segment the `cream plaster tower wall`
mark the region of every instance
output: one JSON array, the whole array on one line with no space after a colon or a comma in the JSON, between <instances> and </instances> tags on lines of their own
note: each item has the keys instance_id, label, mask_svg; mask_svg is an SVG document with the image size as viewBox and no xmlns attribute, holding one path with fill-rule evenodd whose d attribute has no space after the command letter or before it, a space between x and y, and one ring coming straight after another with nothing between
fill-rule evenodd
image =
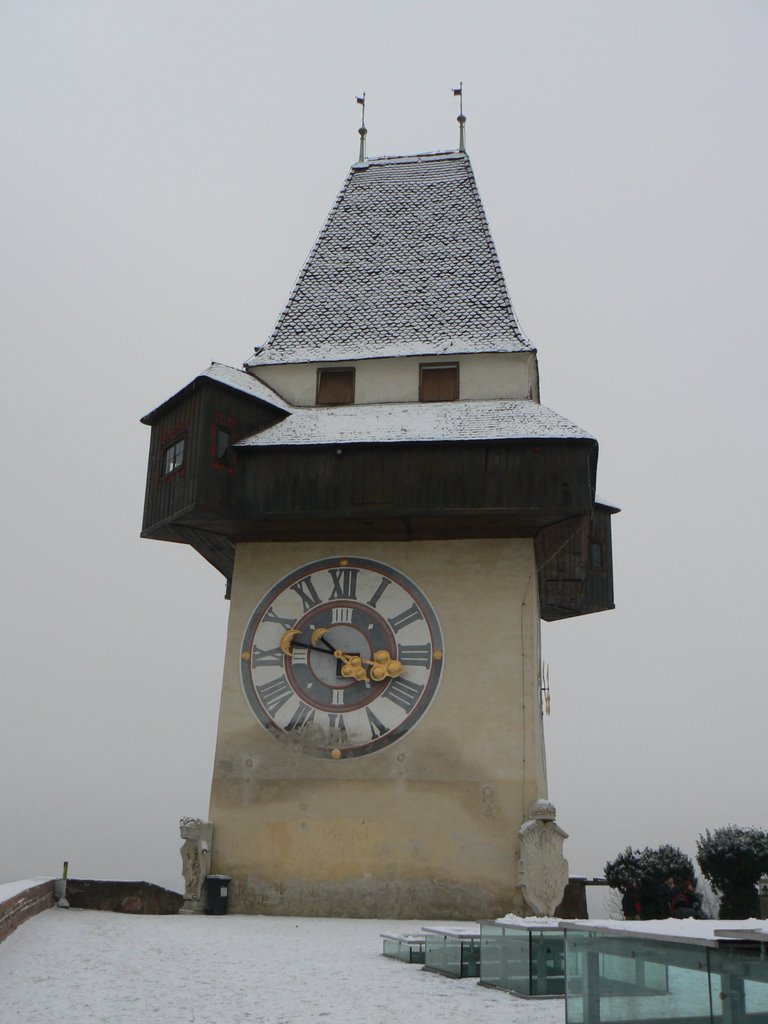
<instances>
[{"instance_id":1,"label":"cream plaster tower wall","mask_svg":"<svg viewBox=\"0 0 768 1024\"><path fill-rule=\"evenodd\" d=\"M539 693L539 616L533 543L526 539L423 542L245 544L237 550L210 813L214 826L215 871L231 875L232 909L247 912L359 916L492 916L525 908L516 884L517 831L532 801L547 794ZM241 645L247 621L256 603L280 578L307 561L347 554L371 557L401 570L425 592L440 620L445 644L444 667L433 701L419 722L400 740L367 756L348 760L319 760L281 746L249 711L241 680Z\"/></svg>"}]
</instances>

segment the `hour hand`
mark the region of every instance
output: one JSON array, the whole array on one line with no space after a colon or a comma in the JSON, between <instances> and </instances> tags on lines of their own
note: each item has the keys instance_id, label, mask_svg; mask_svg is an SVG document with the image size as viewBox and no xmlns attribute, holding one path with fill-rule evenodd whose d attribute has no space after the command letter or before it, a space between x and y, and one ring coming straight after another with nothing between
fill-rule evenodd
<instances>
[{"instance_id":1,"label":"hour hand","mask_svg":"<svg viewBox=\"0 0 768 1024\"><path fill-rule=\"evenodd\" d=\"M332 654L339 660L344 663L340 674L346 678L353 678L361 682L368 682L368 677L362 666L362 660L359 655L350 655L336 648L327 641L324 635L327 631L327 627L319 627L311 633L312 644L322 643L328 652Z\"/></svg>"},{"instance_id":2,"label":"hour hand","mask_svg":"<svg viewBox=\"0 0 768 1024\"><path fill-rule=\"evenodd\" d=\"M293 652L293 647L297 647L322 653L329 653L324 647L318 647L313 644L307 644L295 639L301 632L301 630L295 629L290 629L285 632L282 637L279 644L281 650L287 657L291 657ZM329 652L333 653L332 647Z\"/></svg>"}]
</instances>

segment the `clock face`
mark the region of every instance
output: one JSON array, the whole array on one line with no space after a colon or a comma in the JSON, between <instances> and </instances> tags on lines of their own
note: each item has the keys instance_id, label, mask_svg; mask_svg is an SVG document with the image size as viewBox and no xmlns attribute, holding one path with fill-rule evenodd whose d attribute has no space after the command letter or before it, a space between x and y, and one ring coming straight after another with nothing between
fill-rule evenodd
<instances>
[{"instance_id":1,"label":"clock face","mask_svg":"<svg viewBox=\"0 0 768 1024\"><path fill-rule=\"evenodd\" d=\"M248 703L262 725L276 737L294 743L302 753L335 760L372 753L402 737L418 721L435 695L443 664L443 640L437 616L422 591L401 572L368 558L328 558L300 567L278 582L256 606L246 626L241 649L242 682Z\"/></svg>"}]
</instances>

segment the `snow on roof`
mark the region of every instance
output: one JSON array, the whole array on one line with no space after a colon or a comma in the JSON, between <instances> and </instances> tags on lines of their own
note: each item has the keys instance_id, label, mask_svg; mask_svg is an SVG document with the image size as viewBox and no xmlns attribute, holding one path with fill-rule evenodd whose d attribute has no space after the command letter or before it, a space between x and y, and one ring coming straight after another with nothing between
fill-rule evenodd
<instances>
[{"instance_id":1,"label":"snow on roof","mask_svg":"<svg viewBox=\"0 0 768 1024\"><path fill-rule=\"evenodd\" d=\"M199 374L188 384L140 419L142 423L151 423L155 417L167 404L193 386L198 380L209 379L260 400L283 412L289 411L292 407L270 387L246 371L213 361L211 366Z\"/></svg>"},{"instance_id":2,"label":"snow on roof","mask_svg":"<svg viewBox=\"0 0 768 1024\"><path fill-rule=\"evenodd\" d=\"M262 400L283 411L289 411L292 407L270 387L262 381L245 371L220 363L212 362L211 366L205 371L199 375L197 379L205 377L213 380Z\"/></svg>"},{"instance_id":3,"label":"snow on roof","mask_svg":"<svg viewBox=\"0 0 768 1024\"><path fill-rule=\"evenodd\" d=\"M538 439L592 439L590 435L555 412L531 400L477 400L469 401L328 406L294 408L287 418L237 443L237 447L259 447L319 444L446 441L492 441Z\"/></svg>"},{"instance_id":4,"label":"snow on roof","mask_svg":"<svg viewBox=\"0 0 768 1024\"><path fill-rule=\"evenodd\" d=\"M267 344L256 352L247 365L360 359L385 356L533 350L520 328L509 297L468 156L460 151L399 157L380 157L353 165Z\"/></svg>"}]
</instances>

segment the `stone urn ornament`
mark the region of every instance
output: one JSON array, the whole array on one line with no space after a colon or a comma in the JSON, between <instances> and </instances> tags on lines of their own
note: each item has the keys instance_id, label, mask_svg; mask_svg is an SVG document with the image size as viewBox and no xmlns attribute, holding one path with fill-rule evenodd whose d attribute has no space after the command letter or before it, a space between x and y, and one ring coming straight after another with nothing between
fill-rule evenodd
<instances>
[{"instance_id":1,"label":"stone urn ornament","mask_svg":"<svg viewBox=\"0 0 768 1024\"><path fill-rule=\"evenodd\" d=\"M526 902L536 916L551 917L562 900L569 877L568 863L563 854L563 844L568 835L555 821L556 814L555 807L548 800L540 799L534 802L529 811L528 818L519 829L520 849L518 864L518 882Z\"/></svg>"},{"instance_id":2,"label":"stone urn ornament","mask_svg":"<svg viewBox=\"0 0 768 1024\"><path fill-rule=\"evenodd\" d=\"M204 913L206 901L203 892L204 880L209 873L210 867L213 823L197 818L185 817L180 819L179 825L181 837L184 841L180 851L182 860L182 870L184 881L184 903L179 913Z\"/></svg>"}]
</instances>

